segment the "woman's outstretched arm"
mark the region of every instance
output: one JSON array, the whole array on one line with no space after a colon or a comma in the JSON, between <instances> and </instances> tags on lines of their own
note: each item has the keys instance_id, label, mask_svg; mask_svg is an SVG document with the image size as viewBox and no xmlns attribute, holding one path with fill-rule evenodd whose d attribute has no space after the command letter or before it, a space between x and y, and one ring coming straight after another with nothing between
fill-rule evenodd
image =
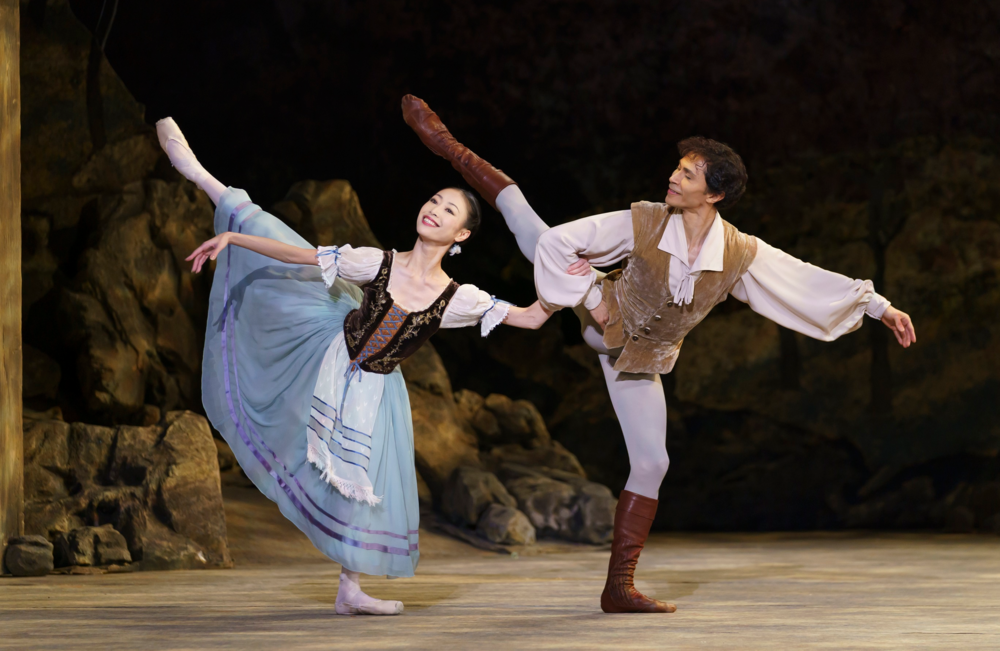
<instances>
[{"instance_id":1,"label":"woman's outstretched arm","mask_svg":"<svg viewBox=\"0 0 1000 651\"><path fill-rule=\"evenodd\" d=\"M192 273L199 273L207 260L216 260L218 256L226 246L231 245L239 246L279 261L291 264L312 265L318 265L317 254L317 249L296 247L273 239L240 233L227 232L216 236L202 244L185 259L192 262Z\"/></svg>"},{"instance_id":2,"label":"woman's outstretched arm","mask_svg":"<svg viewBox=\"0 0 1000 651\"><path fill-rule=\"evenodd\" d=\"M553 313L547 310L537 301L530 306L525 308L513 306L510 307L505 320L503 322L510 326L527 329L538 329L544 324Z\"/></svg>"}]
</instances>

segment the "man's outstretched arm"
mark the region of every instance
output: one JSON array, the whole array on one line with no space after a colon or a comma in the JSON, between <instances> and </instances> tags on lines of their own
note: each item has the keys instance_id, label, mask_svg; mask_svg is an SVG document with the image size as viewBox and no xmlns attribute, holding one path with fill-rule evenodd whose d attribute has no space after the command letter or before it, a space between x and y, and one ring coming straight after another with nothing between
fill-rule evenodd
<instances>
[{"instance_id":1,"label":"man's outstretched arm","mask_svg":"<svg viewBox=\"0 0 1000 651\"><path fill-rule=\"evenodd\" d=\"M875 291L871 281L853 279L807 263L769 245L757 238L757 254L749 269L733 288L732 295L739 300L748 303L755 312L787 328L819 340L830 341L859 328L865 315L881 320L893 333L900 345L907 347L916 341L915 331L910 317L894 307Z\"/></svg>"}]
</instances>

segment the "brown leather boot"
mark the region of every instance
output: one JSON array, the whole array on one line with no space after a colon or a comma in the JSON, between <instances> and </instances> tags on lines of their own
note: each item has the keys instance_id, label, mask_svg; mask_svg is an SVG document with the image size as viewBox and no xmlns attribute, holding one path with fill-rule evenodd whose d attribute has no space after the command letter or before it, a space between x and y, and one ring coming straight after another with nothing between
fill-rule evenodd
<instances>
[{"instance_id":1,"label":"brown leather boot","mask_svg":"<svg viewBox=\"0 0 1000 651\"><path fill-rule=\"evenodd\" d=\"M615 514L614 535L607 582L601 597L601 608L606 613L673 613L676 609L675 605L648 598L636 590L633 584L633 578L638 559L648 535L656 512L658 501L629 491L622 491Z\"/></svg>"},{"instance_id":2,"label":"brown leather boot","mask_svg":"<svg viewBox=\"0 0 1000 651\"><path fill-rule=\"evenodd\" d=\"M496 209L496 197L506 187L515 183L511 178L485 161L455 139L439 118L424 101L412 95L405 95L402 101L402 109L405 122L414 130L422 142L433 152L451 162L452 166L461 173L466 182Z\"/></svg>"}]
</instances>

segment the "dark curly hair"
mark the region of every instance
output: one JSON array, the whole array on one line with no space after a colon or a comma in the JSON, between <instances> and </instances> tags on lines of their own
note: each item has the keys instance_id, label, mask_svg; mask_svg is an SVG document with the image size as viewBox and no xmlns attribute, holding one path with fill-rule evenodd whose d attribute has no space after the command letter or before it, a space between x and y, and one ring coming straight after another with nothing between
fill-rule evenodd
<instances>
[{"instance_id":1,"label":"dark curly hair","mask_svg":"<svg viewBox=\"0 0 1000 651\"><path fill-rule=\"evenodd\" d=\"M678 143L678 150L682 158L692 154L705 162L705 177L708 190L713 194L724 194L724 198L715 203L716 208L722 210L735 205L745 192L748 175L743 162L739 155L726 144L699 136L684 139Z\"/></svg>"}]
</instances>

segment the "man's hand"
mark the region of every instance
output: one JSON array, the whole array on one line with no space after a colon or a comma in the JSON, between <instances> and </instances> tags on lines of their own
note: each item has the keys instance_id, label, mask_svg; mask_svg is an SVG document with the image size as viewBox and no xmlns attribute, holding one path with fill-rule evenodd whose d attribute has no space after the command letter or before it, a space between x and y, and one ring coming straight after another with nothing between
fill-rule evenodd
<instances>
[{"instance_id":1,"label":"man's hand","mask_svg":"<svg viewBox=\"0 0 1000 651\"><path fill-rule=\"evenodd\" d=\"M881 320L887 327L891 329L900 345L907 348L916 341L915 331L911 319L909 315L895 308L890 305L885 311Z\"/></svg>"},{"instance_id":2,"label":"man's hand","mask_svg":"<svg viewBox=\"0 0 1000 651\"><path fill-rule=\"evenodd\" d=\"M591 310L589 310L590 314L602 329L604 329L609 319L609 314L605 302L602 300L598 306Z\"/></svg>"}]
</instances>

